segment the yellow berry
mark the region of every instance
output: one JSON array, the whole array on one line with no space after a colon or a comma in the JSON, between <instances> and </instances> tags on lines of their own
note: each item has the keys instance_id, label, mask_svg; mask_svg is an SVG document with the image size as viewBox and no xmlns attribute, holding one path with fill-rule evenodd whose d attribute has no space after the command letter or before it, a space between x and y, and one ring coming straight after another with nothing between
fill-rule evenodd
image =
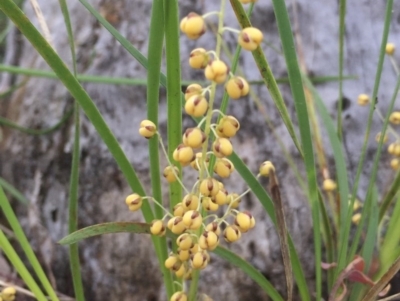
<instances>
[{"instance_id":1,"label":"yellow berry","mask_svg":"<svg viewBox=\"0 0 400 301\"><path fill-rule=\"evenodd\" d=\"M231 143L228 138L217 138L214 142L212 146L212 149L215 156L219 158L230 156L233 152L233 147Z\"/></svg>"},{"instance_id":2,"label":"yellow berry","mask_svg":"<svg viewBox=\"0 0 400 301\"><path fill-rule=\"evenodd\" d=\"M390 161L390 165L393 170L398 170L400 166L400 160L398 158L394 158Z\"/></svg>"},{"instance_id":3,"label":"yellow berry","mask_svg":"<svg viewBox=\"0 0 400 301\"><path fill-rule=\"evenodd\" d=\"M225 138L229 138L235 136L237 132L240 128L240 124L238 120L234 117L230 115L229 115L222 117L218 124L216 128L217 133L219 137Z\"/></svg>"},{"instance_id":4,"label":"yellow berry","mask_svg":"<svg viewBox=\"0 0 400 301\"><path fill-rule=\"evenodd\" d=\"M241 232L237 226L235 225L230 225L226 227L223 234L226 241L231 243L237 241L241 236Z\"/></svg>"},{"instance_id":5,"label":"yellow berry","mask_svg":"<svg viewBox=\"0 0 400 301\"><path fill-rule=\"evenodd\" d=\"M186 227L191 230L196 230L200 228L202 224L202 217L200 213L196 210L188 210L184 215L182 219L183 219L183 222Z\"/></svg>"},{"instance_id":6,"label":"yellow berry","mask_svg":"<svg viewBox=\"0 0 400 301\"><path fill-rule=\"evenodd\" d=\"M221 206L227 204L228 200L228 192L223 188L221 189L219 189L218 193L214 196L212 197L212 201L217 204Z\"/></svg>"},{"instance_id":7,"label":"yellow berry","mask_svg":"<svg viewBox=\"0 0 400 301\"><path fill-rule=\"evenodd\" d=\"M175 217L180 216L178 217L183 217L183 214L187 211L181 202L177 204L176 204L173 209L173 214Z\"/></svg>"},{"instance_id":8,"label":"yellow berry","mask_svg":"<svg viewBox=\"0 0 400 301\"><path fill-rule=\"evenodd\" d=\"M246 50L253 51L259 46L263 39L263 35L262 33L259 29L252 27L247 27L242 30L239 34L238 39L238 43Z\"/></svg>"},{"instance_id":9,"label":"yellow berry","mask_svg":"<svg viewBox=\"0 0 400 301\"><path fill-rule=\"evenodd\" d=\"M389 118L389 121L394 124L397 125L399 125L400 123L400 113L399 111L396 111L392 112Z\"/></svg>"},{"instance_id":10,"label":"yellow berry","mask_svg":"<svg viewBox=\"0 0 400 301\"><path fill-rule=\"evenodd\" d=\"M16 293L16 289L13 287L5 287L1 292L0 297L5 301L13 301L15 298Z\"/></svg>"},{"instance_id":11,"label":"yellow berry","mask_svg":"<svg viewBox=\"0 0 400 301\"><path fill-rule=\"evenodd\" d=\"M166 227L164 225L162 220L153 220L150 227L150 231L153 235L160 236L160 237L164 235L165 235L166 231Z\"/></svg>"},{"instance_id":12,"label":"yellow berry","mask_svg":"<svg viewBox=\"0 0 400 301\"><path fill-rule=\"evenodd\" d=\"M187 228L185 224L183 222L183 217L181 217L177 216L179 217L174 217L169 220L167 225L168 227L173 233L178 235L183 233L186 229Z\"/></svg>"},{"instance_id":13,"label":"yellow berry","mask_svg":"<svg viewBox=\"0 0 400 301\"><path fill-rule=\"evenodd\" d=\"M218 60L214 60L209 62L205 69L205 77L209 80L216 82L218 84L224 83L229 73L229 67L222 61Z\"/></svg>"},{"instance_id":14,"label":"yellow berry","mask_svg":"<svg viewBox=\"0 0 400 301\"><path fill-rule=\"evenodd\" d=\"M148 139L152 137L153 137L157 130L156 126L152 121L148 120L144 120L140 123L139 134L142 136Z\"/></svg>"},{"instance_id":15,"label":"yellow berry","mask_svg":"<svg viewBox=\"0 0 400 301\"><path fill-rule=\"evenodd\" d=\"M205 231L200 237L198 243L201 249L202 248L204 250L208 250L212 251L213 250L217 247L219 243L219 239L218 235L214 232L210 231Z\"/></svg>"},{"instance_id":16,"label":"yellow berry","mask_svg":"<svg viewBox=\"0 0 400 301\"><path fill-rule=\"evenodd\" d=\"M201 86L201 85L194 83L196 84L192 84L187 87L185 93L185 101L186 101L192 96L197 95L197 96L201 94L203 89Z\"/></svg>"},{"instance_id":17,"label":"yellow berry","mask_svg":"<svg viewBox=\"0 0 400 301\"><path fill-rule=\"evenodd\" d=\"M194 95L189 98L188 99L185 104L185 112L191 116L196 117L200 117L204 115L207 111L208 107L208 103L206 99L203 95Z\"/></svg>"},{"instance_id":18,"label":"yellow berry","mask_svg":"<svg viewBox=\"0 0 400 301\"><path fill-rule=\"evenodd\" d=\"M180 291L179 291L175 293L171 296L170 301L187 301L187 296L184 292Z\"/></svg>"},{"instance_id":19,"label":"yellow berry","mask_svg":"<svg viewBox=\"0 0 400 301\"><path fill-rule=\"evenodd\" d=\"M352 222L356 225L358 225L360 221L362 216L361 213L357 213L353 215L352 218Z\"/></svg>"},{"instance_id":20,"label":"yellow berry","mask_svg":"<svg viewBox=\"0 0 400 301\"><path fill-rule=\"evenodd\" d=\"M232 194L228 194L227 201L228 199L228 204L231 208L236 209L239 205L241 201L239 194L235 193L230 193Z\"/></svg>"},{"instance_id":21,"label":"yellow berry","mask_svg":"<svg viewBox=\"0 0 400 301\"><path fill-rule=\"evenodd\" d=\"M202 206L204 210L209 211L217 211L219 207L219 205L214 202L210 197L203 197L202 200Z\"/></svg>"},{"instance_id":22,"label":"yellow berry","mask_svg":"<svg viewBox=\"0 0 400 301\"><path fill-rule=\"evenodd\" d=\"M390 145L389 143L388 150L387 148L388 153L393 155L394 153L396 144L395 143L391 143Z\"/></svg>"},{"instance_id":23,"label":"yellow berry","mask_svg":"<svg viewBox=\"0 0 400 301\"><path fill-rule=\"evenodd\" d=\"M364 106L368 104L369 102L369 96L366 94L360 94L357 99L357 102L360 106Z\"/></svg>"},{"instance_id":24,"label":"yellow berry","mask_svg":"<svg viewBox=\"0 0 400 301\"><path fill-rule=\"evenodd\" d=\"M231 77L233 78L229 79L225 86L225 89L228 95L233 99L237 99L243 96L246 96L249 92L249 85L245 79L241 77Z\"/></svg>"},{"instance_id":25,"label":"yellow berry","mask_svg":"<svg viewBox=\"0 0 400 301\"><path fill-rule=\"evenodd\" d=\"M261 176L265 176L268 177L271 171L275 172L275 168L271 161L265 161L260 165L259 172Z\"/></svg>"},{"instance_id":26,"label":"yellow berry","mask_svg":"<svg viewBox=\"0 0 400 301\"><path fill-rule=\"evenodd\" d=\"M184 145L189 146L193 148L200 148L205 141L206 140L206 136L204 132L199 128L195 127L196 128L190 128L186 129L185 133L184 133L182 141Z\"/></svg>"},{"instance_id":27,"label":"yellow berry","mask_svg":"<svg viewBox=\"0 0 400 301\"><path fill-rule=\"evenodd\" d=\"M193 240L191 235L188 233L183 233L177 238L176 242L180 249L184 250L188 250L194 246Z\"/></svg>"},{"instance_id":28,"label":"yellow berry","mask_svg":"<svg viewBox=\"0 0 400 301\"><path fill-rule=\"evenodd\" d=\"M242 233L244 233L251 229L255 226L255 220L251 213L250 213L246 211L243 212L239 212L236 217L235 222L235 224L239 229Z\"/></svg>"},{"instance_id":29,"label":"yellow berry","mask_svg":"<svg viewBox=\"0 0 400 301\"><path fill-rule=\"evenodd\" d=\"M173 182L177 181L177 177L179 174L179 169L175 166L168 166L164 169L163 174L163 175L169 183L173 183Z\"/></svg>"},{"instance_id":30,"label":"yellow berry","mask_svg":"<svg viewBox=\"0 0 400 301\"><path fill-rule=\"evenodd\" d=\"M194 152L192 148L183 144L180 144L175 150L173 153L173 159L178 162L183 166L185 166L187 165L195 159L195 157Z\"/></svg>"},{"instance_id":31,"label":"yellow berry","mask_svg":"<svg viewBox=\"0 0 400 301\"><path fill-rule=\"evenodd\" d=\"M190 54L189 63L192 68L197 69L204 69L207 65L209 61L209 56L204 48L195 48L197 49L192 50Z\"/></svg>"},{"instance_id":32,"label":"yellow berry","mask_svg":"<svg viewBox=\"0 0 400 301\"><path fill-rule=\"evenodd\" d=\"M219 226L218 222L214 222L216 221L212 222L206 225L205 230L215 232L218 237L221 233L221 230Z\"/></svg>"},{"instance_id":33,"label":"yellow berry","mask_svg":"<svg viewBox=\"0 0 400 301\"><path fill-rule=\"evenodd\" d=\"M385 51L387 55L393 55L395 51L395 44L391 43L387 43Z\"/></svg>"},{"instance_id":34,"label":"yellow berry","mask_svg":"<svg viewBox=\"0 0 400 301\"><path fill-rule=\"evenodd\" d=\"M336 183L331 179L325 179L323 182L323 190L329 192L334 191L337 187Z\"/></svg>"},{"instance_id":35,"label":"yellow berry","mask_svg":"<svg viewBox=\"0 0 400 301\"><path fill-rule=\"evenodd\" d=\"M128 206L130 211L136 211L140 209L142 205L142 197L135 193L128 196L127 196L125 201Z\"/></svg>"},{"instance_id":36,"label":"yellow berry","mask_svg":"<svg viewBox=\"0 0 400 301\"><path fill-rule=\"evenodd\" d=\"M220 188L219 187L218 181L213 178L208 178L201 181L199 190L203 196L215 196L218 192Z\"/></svg>"},{"instance_id":37,"label":"yellow berry","mask_svg":"<svg viewBox=\"0 0 400 301\"><path fill-rule=\"evenodd\" d=\"M223 178L226 178L230 176L230 175L234 170L234 166L232 162L228 159L227 158L223 158L219 159L218 157L214 166L214 172L218 175Z\"/></svg>"},{"instance_id":38,"label":"yellow berry","mask_svg":"<svg viewBox=\"0 0 400 301\"><path fill-rule=\"evenodd\" d=\"M204 251L198 252L192 255L191 260L192 265L193 269L204 269L207 265L209 261L209 256L207 252L208 251L202 250Z\"/></svg>"},{"instance_id":39,"label":"yellow berry","mask_svg":"<svg viewBox=\"0 0 400 301\"><path fill-rule=\"evenodd\" d=\"M180 27L181 31L187 35L189 39L198 39L200 36L204 34L206 30L205 23L203 17L193 12L190 12L186 17L182 19L180 23Z\"/></svg>"},{"instance_id":40,"label":"yellow berry","mask_svg":"<svg viewBox=\"0 0 400 301\"><path fill-rule=\"evenodd\" d=\"M198 207L199 203L199 199L196 195L192 194L188 194L183 198L182 203L183 207L188 211L189 210L196 210Z\"/></svg>"}]
</instances>

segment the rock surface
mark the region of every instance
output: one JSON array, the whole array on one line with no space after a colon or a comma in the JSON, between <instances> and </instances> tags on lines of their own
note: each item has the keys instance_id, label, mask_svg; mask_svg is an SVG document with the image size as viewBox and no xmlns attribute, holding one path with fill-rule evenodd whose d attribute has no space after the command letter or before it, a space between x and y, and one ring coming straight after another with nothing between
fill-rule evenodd
<instances>
[{"instance_id":1,"label":"rock surface","mask_svg":"<svg viewBox=\"0 0 400 301\"><path fill-rule=\"evenodd\" d=\"M54 276L57 289L64 294L73 295L66 248L56 244L67 232L67 203L73 132L72 119L60 129L45 136L30 136L4 127L0 148L0 175L13 184L32 201L29 207L18 206L18 214L42 262ZM281 185L290 229L305 269L305 273L312 289L314 271L311 222L308 202L278 145L277 136L295 159L303 176L304 171L295 148L265 87L254 87L264 109L264 116L250 98L231 103L228 109L241 123L241 130L234 142L235 150L256 174L259 163L268 159L274 162ZM161 276L149 238L137 235L119 234L88 239L79 245L87 300L165 300ZM359 79L344 81L343 91L346 105L343 110L343 125L344 143L352 182L355 174L365 130L368 108L357 106L356 100L359 93L372 93L385 11L385 2L366 0L349 2L346 20L344 74L356 75ZM141 221L141 213L128 213L123 200L130 190L106 147L87 118L82 117L82 150L79 201L79 227L110 221ZM146 106L145 86L137 86L85 83L84 87L97 105L145 185L149 187L147 141L137 134L137 127L145 114ZM338 75L338 1L287 1L297 37L302 39L297 46L302 55L300 60L313 76ZM123 48L88 12L77 0L70 0L69 4L75 38L79 72L83 74L114 77L146 78L146 71ZM0 104L0 113L21 126L38 129L53 126L72 106L73 100L58 80L32 77L8 99ZM280 290L284 290L283 269L280 262L279 243L271 222L256 199L249 195L242 206L253 212L257 221L257 228L243 236L243 240L229 247L252 263ZM236 268L213 256L211 266L202 273L201 290L217 300L268 300L266 294L248 277ZM147 52L148 25L151 8L151 1L95 0L90 3L143 53ZM70 67L71 61L66 32L58 2L38 0L49 28L54 48ZM6 63L45 71L50 69L26 41L14 30L9 38ZM279 37L271 2L260 1L256 4L252 19L254 26L262 28L266 41L279 49ZM201 73L188 69L187 57L194 47L213 48L214 35L209 31L195 43L182 36L181 43L182 76L185 80L202 78ZM385 113L397 79L390 62L386 58L378 97L380 110ZM383 123L375 117L365 167L363 171L359 196L363 200L376 147L374 137ZM339 93L337 82L327 82L316 85L333 117ZM181 16L193 11L201 13L220 9L215 1L180 1ZM270 47L264 46L268 60L276 77L286 77L284 58ZM251 80L258 80L260 76L250 53L243 53L240 62L244 75ZM395 1L389 39L400 45L400 2ZM394 175L389 169L389 159L383 157L377 183L383 192ZM246 186L237 173L226 184L228 190L245 191ZM292 118L296 119L289 87L283 83L281 87ZM25 76L2 76L1 88L21 82ZM236 46L236 39L233 33L224 33L224 40L228 49L232 52ZM165 100L163 96L160 108L160 123L165 133L166 119ZM227 26L238 27L233 11L228 7L226 14ZM25 4L26 15L38 26L37 20L29 3ZM329 164L333 161L328 139L323 138L324 149L328 154ZM270 119L276 134L266 125L265 116ZM216 25L216 17L209 17L209 28ZM184 118L184 127L194 124L189 119Z\"/></svg>"}]
</instances>

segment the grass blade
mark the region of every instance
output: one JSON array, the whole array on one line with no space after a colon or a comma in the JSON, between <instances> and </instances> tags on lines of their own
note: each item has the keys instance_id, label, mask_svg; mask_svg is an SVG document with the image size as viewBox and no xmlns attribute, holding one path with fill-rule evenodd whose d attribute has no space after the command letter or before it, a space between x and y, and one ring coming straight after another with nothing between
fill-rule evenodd
<instances>
[{"instance_id":1,"label":"grass blade","mask_svg":"<svg viewBox=\"0 0 400 301\"><path fill-rule=\"evenodd\" d=\"M19 191L17 189L2 178L0 176L0 186L2 186L4 190L8 191L13 197L25 205L27 205L29 204L29 200Z\"/></svg>"},{"instance_id":2,"label":"grass blade","mask_svg":"<svg viewBox=\"0 0 400 301\"><path fill-rule=\"evenodd\" d=\"M343 74L344 52L344 46L345 26L346 4L346 0L340 0L339 3L339 94L337 110L338 110L337 115L337 133L339 140L342 140L342 120L343 98Z\"/></svg>"}]
</instances>

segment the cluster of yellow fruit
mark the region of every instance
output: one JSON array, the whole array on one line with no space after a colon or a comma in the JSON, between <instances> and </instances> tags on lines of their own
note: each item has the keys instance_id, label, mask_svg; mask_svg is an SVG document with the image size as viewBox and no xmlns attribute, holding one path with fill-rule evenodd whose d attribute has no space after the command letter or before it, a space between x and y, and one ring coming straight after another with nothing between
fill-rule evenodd
<instances>
[{"instance_id":1,"label":"cluster of yellow fruit","mask_svg":"<svg viewBox=\"0 0 400 301\"><path fill-rule=\"evenodd\" d=\"M11 301L15 300L16 290L14 287L6 287L1 291L0 296L0 301Z\"/></svg>"}]
</instances>

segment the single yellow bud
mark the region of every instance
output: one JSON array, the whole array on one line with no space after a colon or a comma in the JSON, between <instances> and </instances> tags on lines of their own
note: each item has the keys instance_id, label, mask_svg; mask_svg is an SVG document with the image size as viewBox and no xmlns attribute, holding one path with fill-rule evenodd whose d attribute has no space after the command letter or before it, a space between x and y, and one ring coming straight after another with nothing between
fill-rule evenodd
<instances>
[{"instance_id":1,"label":"single yellow bud","mask_svg":"<svg viewBox=\"0 0 400 301\"><path fill-rule=\"evenodd\" d=\"M180 144L175 150L173 153L173 159L178 162L183 166L185 166L187 165L195 159L195 157L194 152L192 148L183 144Z\"/></svg>"},{"instance_id":2,"label":"single yellow bud","mask_svg":"<svg viewBox=\"0 0 400 301\"><path fill-rule=\"evenodd\" d=\"M369 96L366 94L360 94L357 99L357 103L361 106L365 106L369 103L370 99L369 101Z\"/></svg>"},{"instance_id":3,"label":"single yellow bud","mask_svg":"<svg viewBox=\"0 0 400 301\"><path fill-rule=\"evenodd\" d=\"M175 293L171 296L170 301L187 301L187 296L184 292L180 291L179 291Z\"/></svg>"},{"instance_id":4,"label":"single yellow bud","mask_svg":"<svg viewBox=\"0 0 400 301\"><path fill-rule=\"evenodd\" d=\"M177 216L182 217L183 217L183 214L187 211L181 202L177 204L176 204L173 209L173 215L177 217Z\"/></svg>"},{"instance_id":5,"label":"single yellow bud","mask_svg":"<svg viewBox=\"0 0 400 301\"><path fill-rule=\"evenodd\" d=\"M210 197L203 197L202 200L202 206L204 210L209 211L217 211L219 209L219 205L214 202Z\"/></svg>"},{"instance_id":6,"label":"single yellow bud","mask_svg":"<svg viewBox=\"0 0 400 301\"><path fill-rule=\"evenodd\" d=\"M200 237L198 242L201 249L202 248L204 250L208 250L212 251L213 250L217 247L219 243L219 239L218 235L214 232L210 231L205 231Z\"/></svg>"},{"instance_id":7,"label":"single yellow bud","mask_svg":"<svg viewBox=\"0 0 400 301\"><path fill-rule=\"evenodd\" d=\"M193 270L194 269L204 269L207 265L209 261L209 256L207 252L208 251L203 250L203 251L198 252L193 255L192 254L191 261Z\"/></svg>"},{"instance_id":8,"label":"single yellow bud","mask_svg":"<svg viewBox=\"0 0 400 301\"><path fill-rule=\"evenodd\" d=\"M13 301L15 298L16 293L16 289L13 287L5 287L1 292L0 294L1 298L5 301Z\"/></svg>"},{"instance_id":9,"label":"single yellow bud","mask_svg":"<svg viewBox=\"0 0 400 301\"><path fill-rule=\"evenodd\" d=\"M178 235L183 233L186 229L187 228L185 224L183 222L183 217L181 217L177 216L179 217L174 217L169 220L167 225L168 227L173 233Z\"/></svg>"},{"instance_id":10,"label":"single yellow bud","mask_svg":"<svg viewBox=\"0 0 400 301\"><path fill-rule=\"evenodd\" d=\"M191 167L196 170L199 170L199 165L201 169L201 165L205 163L202 163L202 152L197 152L195 156L196 157L195 160L190 163ZM209 158L207 155L205 162L206 169L207 167L208 169L209 162Z\"/></svg>"},{"instance_id":11,"label":"single yellow bud","mask_svg":"<svg viewBox=\"0 0 400 301\"><path fill-rule=\"evenodd\" d=\"M125 201L128 206L129 210L132 211L136 211L140 209L142 205L142 197L135 193L128 196L127 196Z\"/></svg>"},{"instance_id":12,"label":"single yellow bud","mask_svg":"<svg viewBox=\"0 0 400 301\"><path fill-rule=\"evenodd\" d=\"M221 190L220 188L216 195L212 197L212 201L217 204L221 206L227 204L228 200L228 193L223 187Z\"/></svg>"},{"instance_id":13,"label":"single yellow bud","mask_svg":"<svg viewBox=\"0 0 400 301\"><path fill-rule=\"evenodd\" d=\"M183 262L188 261L190 258L190 254L189 250L183 250L179 248L178 247L177 252L178 258ZM184 275L182 274L183 275L179 277L181 277Z\"/></svg>"},{"instance_id":14,"label":"single yellow bud","mask_svg":"<svg viewBox=\"0 0 400 301\"><path fill-rule=\"evenodd\" d=\"M205 196L215 196L218 192L220 188L219 189L218 181L213 178L208 178L201 181L199 189L202 195Z\"/></svg>"},{"instance_id":15,"label":"single yellow bud","mask_svg":"<svg viewBox=\"0 0 400 301\"><path fill-rule=\"evenodd\" d=\"M252 27L247 27L242 30L239 34L238 39L238 43L246 50L253 51L259 46L263 39L263 35L262 33L259 29Z\"/></svg>"},{"instance_id":16,"label":"single yellow bud","mask_svg":"<svg viewBox=\"0 0 400 301\"><path fill-rule=\"evenodd\" d=\"M177 238L176 242L178 246L181 250L187 250L191 249L194 245L192 237L189 233L183 233Z\"/></svg>"},{"instance_id":17,"label":"single yellow bud","mask_svg":"<svg viewBox=\"0 0 400 301\"><path fill-rule=\"evenodd\" d=\"M360 221L362 216L361 213L357 213L353 215L352 218L352 222L356 225L358 225Z\"/></svg>"},{"instance_id":18,"label":"single yellow bud","mask_svg":"<svg viewBox=\"0 0 400 301\"><path fill-rule=\"evenodd\" d=\"M156 126L155 125L152 121L148 120L144 120L140 123L139 134L147 139L153 137L157 130Z\"/></svg>"},{"instance_id":19,"label":"single yellow bud","mask_svg":"<svg viewBox=\"0 0 400 301\"><path fill-rule=\"evenodd\" d=\"M182 263L178 270L175 271L175 274L177 278L182 278L184 275L186 271L185 265L183 264ZM183 252L187 252L189 251L185 251ZM179 255L178 256L179 258Z\"/></svg>"},{"instance_id":20,"label":"single yellow bud","mask_svg":"<svg viewBox=\"0 0 400 301\"><path fill-rule=\"evenodd\" d=\"M180 28L182 32L186 34L189 39L197 39L202 35L205 33L206 29L205 23L203 17L193 12L190 12L186 17L181 20L180 24Z\"/></svg>"},{"instance_id":21,"label":"single yellow bud","mask_svg":"<svg viewBox=\"0 0 400 301\"><path fill-rule=\"evenodd\" d=\"M179 169L175 166L168 166L164 169L163 174L163 175L169 183L172 183L177 181L177 177L179 174Z\"/></svg>"},{"instance_id":22,"label":"single yellow bud","mask_svg":"<svg viewBox=\"0 0 400 301\"><path fill-rule=\"evenodd\" d=\"M196 128L190 128L186 129L185 133L184 133L182 141L184 145L189 146L193 148L200 148L207 138L204 132L199 128L195 127Z\"/></svg>"},{"instance_id":23,"label":"single yellow bud","mask_svg":"<svg viewBox=\"0 0 400 301\"><path fill-rule=\"evenodd\" d=\"M238 208L239 205L241 201L239 194L235 193L230 193L232 194L228 194L227 201L228 199L228 204L231 208L235 209Z\"/></svg>"},{"instance_id":24,"label":"single yellow bud","mask_svg":"<svg viewBox=\"0 0 400 301\"><path fill-rule=\"evenodd\" d=\"M225 138L217 138L214 142L212 148L214 155L219 158L230 156L233 152L233 147L229 139Z\"/></svg>"},{"instance_id":25,"label":"single yellow bud","mask_svg":"<svg viewBox=\"0 0 400 301\"><path fill-rule=\"evenodd\" d=\"M200 228L202 224L202 215L196 210L188 210L184 215L182 219L183 219L183 222L186 227L191 230L196 230Z\"/></svg>"},{"instance_id":26,"label":"single yellow bud","mask_svg":"<svg viewBox=\"0 0 400 301\"><path fill-rule=\"evenodd\" d=\"M229 68L223 61L219 60L214 60L209 62L205 69L205 77L209 80L216 82L218 84L224 83L229 73Z\"/></svg>"},{"instance_id":27,"label":"single yellow bud","mask_svg":"<svg viewBox=\"0 0 400 301\"><path fill-rule=\"evenodd\" d=\"M400 166L400 160L398 158L394 158L390 161L390 165L393 170L398 170Z\"/></svg>"},{"instance_id":28,"label":"single yellow bud","mask_svg":"<svg viewBox=\"0 0 400 301\"><path fill-rule=\"evenodd\" d=\"M233 99L237 99L243 96L246 96L249 92L249 85L247 81L244 78L240 77L231 77L233 78L229 79L225 86L225 89L228 95Z\"/></svg>"},{"instance_id":29,"label":"single yellow bud","mask_svg":"<svg viewBox=\"0 0 400 301\"><path fill-rule=\"evenodd\" d=\"M226 241L230 243L234 242L240 239L241 235L241 233L239 229L236 225L230 225L226 227L223 234Z\"/></svg>"},{"instance_id":30,"label":"single yellow bud","mask_svg":"<svg viewBox=\"0 0 400 301\"><path fill-rule=\"evenodd\" d=\"M192 50L190 54L189 63L192 68L197 69L204 69L207 65L209 61L209 56L204 48L195 48L197 49Z\"/></svg>"},{"instance_id":31,"label":"single yellow bud","mask_svg":"<svg viewBox=\"0 0 400 301\"><path fill-rule=\"evenodd\" d=\"M197 96L201 94L203 89L201 86L201 85L194 83L196 84L192 84L187 87L185 93L185 101L186 101L192 96L197 95Z\"/></svg>"},{"instance_id":32,"label":"single yellow bud","mask_svg":"<svg viewBox=\"0 0 400 301\"><path fill-rule=\"evenodd\" d=\"M253 216L250 212L245 211L243 212L239 212L236 217L235 221L235 225L239 228L240 232L244 233L251 229L255 226L255 220Z\"/></svg>"},{"instance_id":33,"label":"single yellow bud","mask_svg":"<svg viewBox=\"0 0 400 301\"><path fill-rule=\"evenodd\" d=\"M166 231L166 227L164 225L162 220L153 220L150 227L150 231L153 235L160 236L160 237L165 235Z\"/></svg>"},{"instance_id":34,"label":"single yellow bud","mask_svg":"<svg viewBox=\"0 0 400 301\"><path fill-rule=\"evenodd\" d=\"M337 187L336 183L331 179L325 179L323 182L323 190L329 192L334 191Z\"/></svg>"},{"instance_id":35,"label":"single yellow bud","mask_svg":"<svg viewBox=\"0 0 400 301\"><path fill-rule=\"evenodd\" d=\"M198 208L199 202L199 198L194 194L188 194L183 198L182 203L183 207L188 211L189 210L195 210Z\"/></svg>"},{"instance_id":36,"label":"single yellow bud","mask_svg":"<svg viewBox=\"0 0 400 301\"><path fill-rule=\"evenodd\" d=\"M178 257L174 254L170 255L165 261L165 267L168 269L172 269L178 264L179 266L179 261Z\"/></svg>"},{"instance_id":37,"label":"single yellow bud","mask_svg":"<svg viewBox=\"0 0 400 301\"><path fill-rule=\"evenodd\" d=\"M399 111L396 111L392 112L389 118L389 121L394 124L397 125L399 125L400 123L400 113Z\"/></svg>"},{"instance_id":38,"label":"single yellow bud","mask_svg":"<svg viewBox=\"0 0 400 301\"><path fill-rule=\"evenodd\" d=\"M204 115L207 111L208 107L208 102L204 96L202 95L193 95L186 101L185 106L185 112L191 116L196 117L200 117Z\"/></svg>"},{"instance_id":39,"label":"single yellow bud","mask_svg":"<svg viewBox=\"0 0 400 301\"><path fill-rule=\"evenodd\" d=\"M217 159L215 164L214 167L214 172L218 175L223 178L226 178L230 176L230 175L234 170L234 166L232 162L229 159L225 158L220 158L222 159Z\"/></svg>"},{"instance_id":40,"label":"single yellow bud","mask_svg":"<svg viewBox=\"0 0 400 301\"><path fill-rule=\"evenodd\" d=\"M221 233L221 230L219 226L218 222L214 222L216 221L212 222L206 225L205 230L215 232L218 237Z\"/></svg>"},{"instance_id":41,"label":"single yellow bud","mask_svg":"<svg viewBox=\"0 0 400 301\"><path fill-rule=\"evenodd\" d=\"M259 172L261 176L265 176L268 177L271 171L275 172L275 168L271 161L265 161L260 165Z\"/></svg>"},{"instance_id":42,"label":"single yellow bud","mask_svg":"<svg viewBox=\"0 0 400 301\"><path fill-rule=\"evenodd\" d=\"M229 138L235 136L237 132L240 128L240 124L238 120L234 117L230 115L229 115L222 117L218 124L216 128L216 131L219 137L224 138Z\"/></svg>"},{"instance_id":43,"label":"single yellow bud","mask_svg":"<svg viewBox=\"0 0 400 301\"><path fill-rule=\"evenodd\" d=\"M389 143L388 150L387 148L388 153L393 155L395 150L396 145L395 143L391 143L390 145Z\"/></svg>"},{"instance_id":44,"label":"single yellow bud","mask_svg":"<svg viewBox=\"0 0 400 301\"><path fill-rule=\"evenodd\" d=\"M385 51L387 55L393 55L395 51L395 44L391 43L387 43Z\"/></svg>"}]
</instances>

